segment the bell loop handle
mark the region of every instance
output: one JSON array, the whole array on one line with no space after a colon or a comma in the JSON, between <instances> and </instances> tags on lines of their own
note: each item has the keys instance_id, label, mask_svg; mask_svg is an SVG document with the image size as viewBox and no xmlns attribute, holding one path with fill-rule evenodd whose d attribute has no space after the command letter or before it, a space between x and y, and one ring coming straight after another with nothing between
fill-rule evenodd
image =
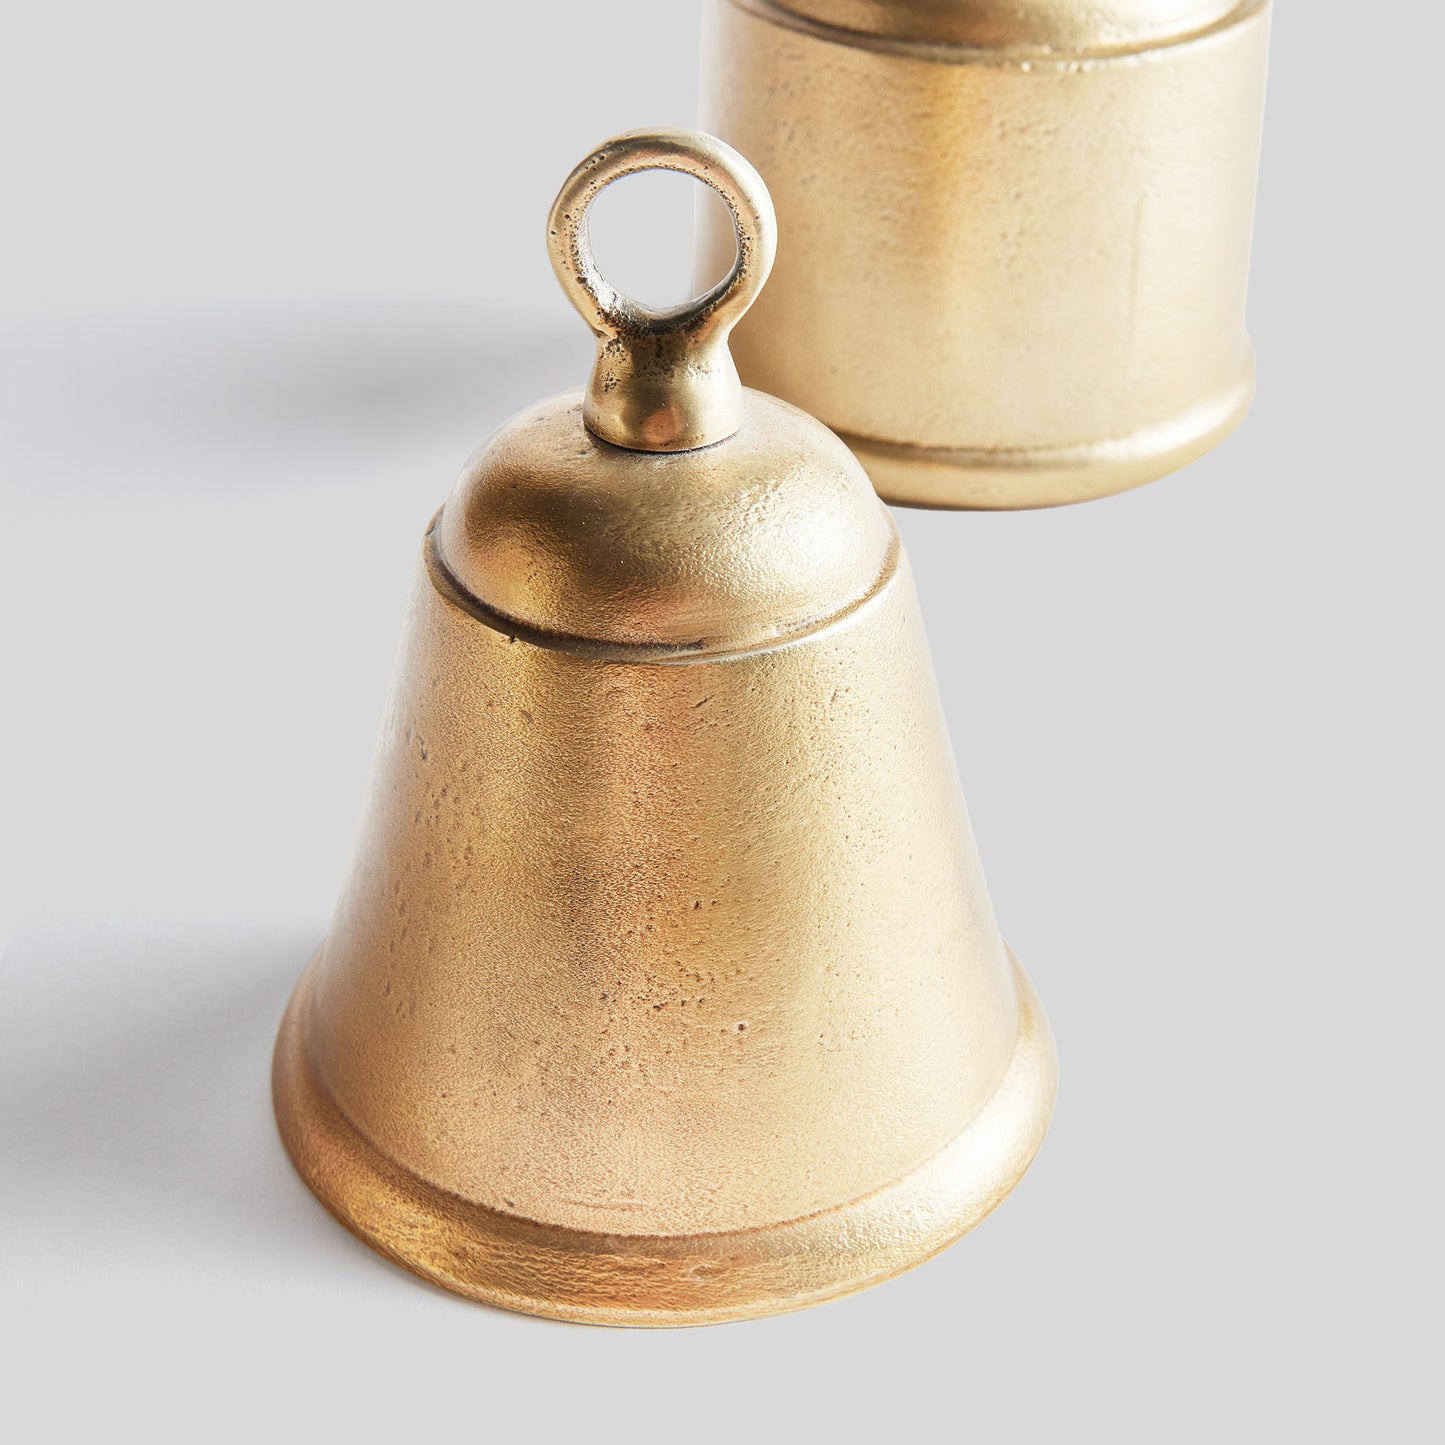
<instances>
[{"instance_id":1,"label":"bell loop handle","mask_svg":"<svg viewBox=\"0 0 1445 1445\"><path fill-rule=\"evenodd\" d=\"M678 452L717 443L736 433L742 423L742 386L728 347L729 332L757 297L771 270L776 250L776 222L770 196L759 174L738 152L714 136L681 127L627 132L603 144L577 166L559 191L548 218L548 249L559 284L593 331L597 344L596 360L584 401L583 420L592 434L615 446L644 452ZM598 270L590 244L586 216L604 187L626 176L655 168L689 175L714 189L729 208L738 249L729 273L704 294L682 305L660 310L647 307L614 288Z\"/></svg>"}]
</instances>

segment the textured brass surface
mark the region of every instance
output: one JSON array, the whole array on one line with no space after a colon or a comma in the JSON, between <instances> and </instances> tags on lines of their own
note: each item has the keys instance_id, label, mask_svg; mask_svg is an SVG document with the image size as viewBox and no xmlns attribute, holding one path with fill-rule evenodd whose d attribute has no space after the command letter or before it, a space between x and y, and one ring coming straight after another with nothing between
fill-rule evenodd
<instances>
[{"instance_id":1,"label":"textured brass surface","mask_svg":"<svg viewBox=\"0 0 1445 1445\"><path fill-rule=\"evenodd\" d=\"M783 240L772 283L733 338L743 380L795 402L846 437L886 499L913 505L1001 508L1053 505L1115 492L1176 470L1226 436L1249 408L1254 372L1244 313L1267 38L1268 0L1231 4L1118 0L1114 3L874 3L870 0L712 0L704 56L703 122L749 155L772 192ZM712 273L732 242L717 226L703 226L698 269Z\"/></svg>"},{"instance_id":2,"label":"textured brass surface","mask_svg":"<svg viewBox=\"0 0 1445 1445\"><path fill-rule=\"evenodd\" d=\"M988 1104L953 1142L910 1174L869 1196L786 1224L733 1232L645 1236L604 1234L542 1224L468 1201L422 1180L379 1152L349 1121L318 1077L307 1046L312 1007L308 975L288 1009L276 1050L274 1087L280 1129L297 1167L331 1212L369 1245L425 1278L461 1294L519 1311L592 1324L672 1326L714 1323L799 1309L889 1278L944 1248L990 1213L1027 1168L1047 1126L1055 1079L1055 1046L1026 975L1015 970L1020 1002L1020 1037L1011 1066Z\"/></svg>"},{"instance_id":3,"label":"textured brass surface","mask_svg":"<svg viewBox=\"0 0 1445 1445\"><path fill-rule=\"evenodd\" d=\"M507 422L467 465L441 518L437 537L449 571L464 592L494 612L500 626L569 639L575 649L641 658L660 651L697 655L766 646L845 611L875 588L889 567L898 537L885 511L857 482L857 463L842 443L787 404L751 390L742 396L743 427L725 444L669 454L639 454L602 443L583 425L583 403L574 395L549 399Z\"/></svg>"},{"instance_id":4,"label":"textured brass surface","mask_svg":"<svg viewBox=\"0 0 1445 1445\"><path fill-rule=\"evenodd\" d=\"M331 1210L382 1253L463 1294L542 1314L612 1323L692 1323L780 1311L863 1286L920 1260L972 1226L1017 1180L1042 1139L1054 1098L1053 1052L1046 1025L995 924L961 797L905 557L890 518L847 448L792 406L745 392L737 432L705 449L660 455L614 447L588 433L583 393L571 393L515 417L468 465L427 536L356 853L327 938L294 998L276 1053L277 1119L296 1166Z\"/></svg>"}]
</instances>

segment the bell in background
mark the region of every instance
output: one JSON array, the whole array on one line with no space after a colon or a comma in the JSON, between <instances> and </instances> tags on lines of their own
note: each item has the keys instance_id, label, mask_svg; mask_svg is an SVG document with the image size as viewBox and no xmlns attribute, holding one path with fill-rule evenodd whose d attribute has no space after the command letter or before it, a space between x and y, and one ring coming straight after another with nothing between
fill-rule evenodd
<instances>
[{"instance_id":1,"label":"bell in background","mask_svg":"<svg viewBox=\"0 0 1445 1445\"><path fill-rule=\"evenodd\" d=\"M937 507L1022 508L1084 500L1141 484L1184 466L1231 433L1251 404L1255 368L1244 313L1265 74L1269 0L708 0L701 122L751 158L774 196L784 241L773 283L734 341L743 379L801 405L846 438L888 501ZM699 270L708 275L732 251L729 227L712 218L700 233Z\"/></svg>"},{"instance_id":2,"label":"bell in background","mask_svg":"<svg viewBox=\"0 0 1445 1445\"><path fill-rule=\"evenodd\" d=\"M666 1325L717 1321L796 1308L884 1279L931 1255L977 1223L1021 1177L1045 1134L1055 1090L1054 1046L1037 1000L998 932L966 819L906 562L890 517L843 443L792 406L739 385L727 334L765 282L774 254L774 217L762 181L730 147L691 131L619 136L588 157L565 184L548 222L557 277L598 338L591 386L522 412L475 455L428 532L358 849L328 936L294 993L276 1047L273 1090L281 1133L298 1170L336 1217L381 1252L450 1290L522 1311L596 1323ZM735 260L727 277L698 301L656 313L615 292L595 270L585 229L589 203L610 181L652 167L690 173L721 193L735 222Z\"/></svg>"}]
</instances>

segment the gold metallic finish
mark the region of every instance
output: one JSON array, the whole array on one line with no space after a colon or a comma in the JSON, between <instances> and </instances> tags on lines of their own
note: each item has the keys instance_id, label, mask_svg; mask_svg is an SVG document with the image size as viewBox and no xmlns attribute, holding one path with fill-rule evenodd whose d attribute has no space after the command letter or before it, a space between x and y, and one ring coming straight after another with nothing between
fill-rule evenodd
<instances>
[{"instance_id":1,"label":"gold metallic finish","mask_svg":"<svg viewBox=\"0 0 1445 1445\"><path fill-rule=\"evenodd\" d=\"M905 557L889 516L845 446L793 406L745 391L736 432L708 447L662 454L616 447L588 431L585 393L557 397L515 417L471 460L427 535L357 850L327 938L296 991L277 1045L274 1084L280 1132L301 1174L338 1218L386 1255L458 1293L541 1315L612 1324L691 1324L779 1312L859 1288L926 1258L974 1225L1018 1180L1041 1141L1053 1105L1055 1056L1046 1023L994 920L961 797Z\"/></svg>"},{"instance_id":2,"label":"gold metallic finish","mask_svg":"<svg viewBox=\"0 0 1445 1445\"><path fill-rule=\"evenodd\" d=\"M556 198L547 225L553 268L564 291L593 329L598 355L583 407L587 426L598 437L617 446L652 452L676 452L708 445L733 435L741 424L742 387L728 347L728 335L765 284L774 260L776 227L768 192L747 160L713 137L686 130L631 132L609 142L577 167ZM726 276L699 299L659 312L617 292L597 270L588 239L587 210L600 191L615 180L648 169L672 169L708 183L723 198L729 215L734 258Z\"/></svg>"},{"instance_id":3,"label":"gold metallic finish","mask_svg":"<svg viewBox=\"0 0 1445 1445\"><path fill-rule=\"evenodd\" d=\"M466 467L437 527L440 550L460 591L485 605L498 627L539 640L562 639L572 650L638 660L747 651L774 643L846 612L879 586L896 553L897 536L886 513L857 482L857 464L844 445L793 407L759 392L740 397L744 426L724 444L664 455L630 452L598 440L583 423L585 403L556 397L524 412L501 429Z\"/></svg>"},{"instance_id":4,"label":"gold metallic finish","mask_svg":"<svg viewBox=\"0 0 1445 1445\"><path fill-rule=\"evenodd\" d=\"M1055 1047L1027 977L1015 974L1021 1004L1019 1046L1000 1087L972 1123L943 1151L884 1189L840 1207L780 1225L736 1232L637 1236L546 1226L460 1198L398 1167L349 1122L317 1075L305 1045L312 1007L307 976L288 1009L276 1050L274 1087L280 1126L298 1167L329 1210L368 1244L424 1278L466 1296L522 1312L593 1324L675 1326L715 1323L799 1309L888 1279L940 1251L992 1211L1027 1167L1045 1131L1055 1078Z\"/></svg>"},{"instance_id":5,"label":"gold metallic finish","mask_svg":"<svg viewBox=\"0 0 1445 1445\"><path fill-rule=\"evenodd\" d=\"M1002 508L1053 505L1117 492L1172 472L1212 447L1238 424L1253 397L1254 363L1243 317L1269 24L1267 0L972 0L712 0L704 49L703 122L750 156L772 192L784 241L770 286L732 340L743 380L801 405L845 437L887 500L924 506ZM712 274L732 242L719 226L704 224L698 269Z\"/></svg>"},{"instance_id":6,"label":"gold metallic finish","mask_svg":"<svg viewBox=\"0 0 1445 1445\"><path fill-rule=\"evenodd\" d=\"M964 52L967 63L1014 63L1022 57L1059 62L1134 54L1145 48L1188 41L1225 23L1241 8L1240 0L738 0L743 5L800 27L848 32L849 42L937 55L950 51Z\"/></svg>"}]
</instances>

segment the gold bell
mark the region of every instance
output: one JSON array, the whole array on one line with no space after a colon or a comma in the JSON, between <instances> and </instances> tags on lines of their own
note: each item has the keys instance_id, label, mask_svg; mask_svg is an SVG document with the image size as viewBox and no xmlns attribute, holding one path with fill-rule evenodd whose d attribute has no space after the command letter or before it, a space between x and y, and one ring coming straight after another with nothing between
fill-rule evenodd
<instances>
[{"instance_id":1,"label":"gold bell","mask_svg":"<svg viewBox=\"0 0 1445 1445\"><path fill-rule=\"evenodd\" d=\"M472 459L428 532L358 849L327 938L296 989L277 1040L273 1086L280 1130L297 1169L339 1220L387 1256L453 1291L523 1311L581 1321L657 1325L716 1321L788 1310L865 1286L923 1260L977 1223L1019 1179L1043 1138L1054 1098L1054 1046L1036 998L997 930L964 811L904 554L889 516L846 447L793 406L739 385L726 337L765 282L774 256L774 217L764 184L739 154L709 136L673 130L623 135L591 154L565 183L548 220L555 272L598 339L589 389L544 401L506 424ZM610 181L650 167L686 172L718 190L734 219L737 252L727 278L694 303L656 313L617 293L595 269L585 226L589 204Z\"/></svg>"},{"instance_id":2,"label":"gold bell","mask_svg":"<svg viewBox=\"0 0 1445 1445\"><path fill-rule=\"evenodd\" d=\"M751 156L772 190L786 241L772 286L735 339L743 379L800 405L845 436L888 501L941 507L1016 508L1083 500L1137 485L1182 467L1230 433L1249 407L1255 374L1244 309L1265 74L1269 0L710 0L702 123ZM703 228L699 264L706 270L731 250L725 226Z\"/></svg>"}]
</instances>

